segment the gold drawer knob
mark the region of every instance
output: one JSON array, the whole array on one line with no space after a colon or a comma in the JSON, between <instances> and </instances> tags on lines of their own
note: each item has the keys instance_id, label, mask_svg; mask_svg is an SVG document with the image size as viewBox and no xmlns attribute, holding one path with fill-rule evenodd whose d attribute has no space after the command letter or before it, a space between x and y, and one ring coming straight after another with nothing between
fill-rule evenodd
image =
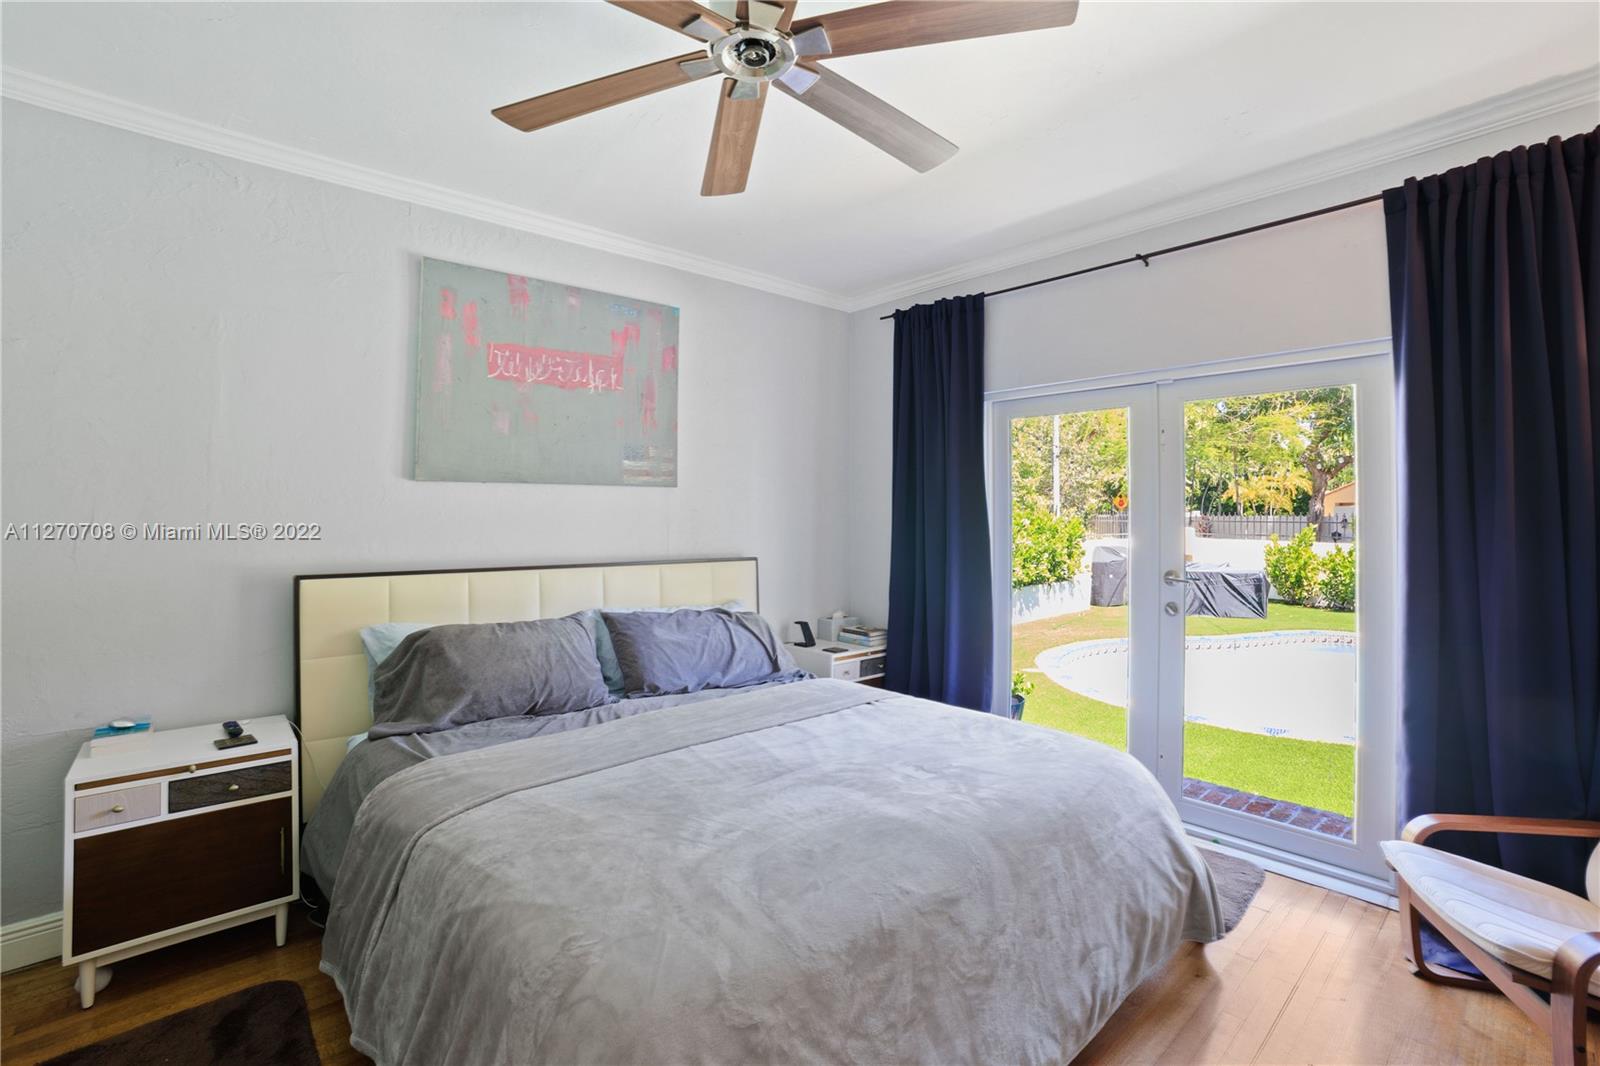
<instances>
[{"instance_id":1,"label":"gold drawer knob","mask_svg":"<svg viewBox=\"0 0 1600 1066\"><path fill-rule=\"evenodd\" d=\"M111 813L122 813L126 810L125 805L121 804L116 804L111 809Z\"/></svg>"},{"instance_id":2,"label":"gold drawer knob","mask_svg":"<svg viewBox=\"0 0 1600 1066\"><path fill-rule=\"evenodd\" d=\"M194 763L188 766L188 771L192 773L196 771L197 767Z\"/></svg>"},{"instance_id":3,"label":"gold drawer knob","mask_svg":"<svg viewBox=\"0 0 1600 1066\"><path fill-rule=\"evenodd\" d=\"M227 791L232 792L238 791L240 787L238 783L233 783L228 786Z\"/></svg>"}]
</instances>

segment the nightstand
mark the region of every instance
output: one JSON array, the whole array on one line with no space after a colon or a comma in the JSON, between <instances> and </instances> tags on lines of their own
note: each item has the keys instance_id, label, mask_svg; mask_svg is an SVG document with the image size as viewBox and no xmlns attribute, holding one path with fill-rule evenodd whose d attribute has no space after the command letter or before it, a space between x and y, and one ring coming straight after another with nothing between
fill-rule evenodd
<instances>
[{"instance_id":1,"label":"nightstand","mask_svg":"<svg viewBox=\"0 0 1600 1066\"><path fill-rule=\"evenodd\" d=\"M788 649L799 667L818 676L858 682L882 687L886 665L886 649L860 647L844 643L819 640L814 647L803 647L789 643Z\"/></svg>"},{"instance_id":2,"label":"nightstand","mask_svg":"<svg viewBox=\"0 0 1600 1066\"><path fill-rule=\"evenodd\" d=\"M278 946L285 942L289 905L298 895L298 744L286 717L274 716L242 722L257 744L220 750L212 743L225 735L218 725L155 732L138 750L91 753L86 742L68 772L64 785L64 894L63 965L78 965L81 1006L93 1006L97 967L221 929L272 917Z\"/></svg>"}]
</instances>

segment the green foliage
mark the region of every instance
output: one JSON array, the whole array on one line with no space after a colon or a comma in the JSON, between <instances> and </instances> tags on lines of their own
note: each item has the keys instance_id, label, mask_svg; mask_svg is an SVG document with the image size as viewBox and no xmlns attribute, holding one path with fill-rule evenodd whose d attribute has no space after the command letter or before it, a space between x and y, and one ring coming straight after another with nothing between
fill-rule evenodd
<instances>
[{"instance_id":1,"label":"green foliage","mask_svg":"<svg viewBox=\"0 0 1600 1066\"><path fill-rule=\"evenodd\" d=\"M1185 453L1188 508L1206 514L1297 514L1321 517L1325 492L1352 480L1354 454L1353 390L1346 386L1191 402L1185 405Z\"/></svg>"},{"instance_id":2,"label":"green foliage","mask_svg":"<svg viewBox=\"0 0 1600 1066\"><path fill-rule=\"evenodd\" d=\"M1059 475L1060 514L1113 514L1115 498L1127 490L1128 432L1126 408L1112 409L1013 419L1011 426L1013 498L1018 505L1055 510L1055 477Z\"/></svg>"},{"instance_id":3,"label":"green foliage","mask_svg":"<svg viewBox=\"0 0 1600 1066\"><path fill-rule=\"evenodd\" d=\"M1013 509L1013 588L1068 581L1082 570L1085 530L1082 520L1078 516L1059 517L1040 507L1019 506Z\"/></svg>"},{"instance_id":4,"label":"green foliage","mask_svg":"<svg viewBox=\"0 0 1600 1066\"><path fill-rule=\"evenodd\" d=\"M1020 670L1013 673L1011 685L1011 695L1015 698L1025 698L1033 692L1036 683Z\"/></svg>"},{"instance_id":5,"label":"green foliage","mask_svg":"<svg viewBox=\"0 0 1600 1066\"><path fill-rule=\"evenodd\" d=\"M1325 605L1334 610L1349 611L1354 609L1356 594L1356 570L1355 547L1348 548L1338 547L1321 558L1319 593Z\"/></svg>"},{"instance_id":6,"label":"green foliage","mask_svg":"<svg viewBox=\"0 0 1600 1066\"><path fill-rule=\"evenodd\" d=\"M1281 544L1275 535L1264 549L1266 572L1269 580L1281 599L1292 605L1314 605L1318 595L1321 571L1321 563L1313 547L1315 528L1308 526L1290 541Z\"/></svg>"}]
</instances>

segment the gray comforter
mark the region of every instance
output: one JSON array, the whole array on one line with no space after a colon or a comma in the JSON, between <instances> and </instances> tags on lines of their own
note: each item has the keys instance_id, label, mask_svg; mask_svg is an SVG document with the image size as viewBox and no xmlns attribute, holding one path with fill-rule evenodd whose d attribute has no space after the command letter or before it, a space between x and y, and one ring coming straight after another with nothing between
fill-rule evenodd
<instances>
[{"instance_id":1,"label":"gray comforter","mask_svg":"<svg viewBox=\"0 0 1600 1066\"><path fill-rule=\"evenodd\" d=\"M361 806L330 911L322 966L344 993L354 1045L383 1064L782 1062L1065 1062L1073 1057L1135 986L1186 940L1214 940L1223 928L1211 876L1152 777L1130 757L1062 733L840 682L813 680L641 715L580 730L427 760L381 782Z\"/></svg>"},{"instance_id":2,"label":"gray comforter","mask_svg":"<svg viewBox=\"0 0 1600 1066\"><path fill-rule=\"evenodd\" d=\"M339 764L302 836L302 868L315 880L325 898L332 899L338 872L359 810L367 795L387 778L425 760L535 737L547 737L669 707L735 696L746 690L704 690L693 693L626 699L564 714L548 715L516 715L486 720L435 732L376 737L356 745Z\"/></svg>"}]
</instances>

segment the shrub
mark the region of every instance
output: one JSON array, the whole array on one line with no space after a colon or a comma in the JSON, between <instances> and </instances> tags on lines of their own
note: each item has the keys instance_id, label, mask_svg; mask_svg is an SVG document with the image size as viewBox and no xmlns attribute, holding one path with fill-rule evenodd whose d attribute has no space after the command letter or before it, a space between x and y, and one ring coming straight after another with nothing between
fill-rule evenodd
<instances>
[{"instance_id":1,"label":"shrub","mask_svg":"<svg viewBox=\"0 0 1600 1066\"><path fill-rule=\"evenodd\" d=\"M1356 571L1355 550L1353 546L1348 549L1337 547L1331 552L1321 558L1321 571L1318 590L1325 605L1336 610L1345 611L1354 610L1356 593Z\"/></svg>"},{"instance_id":2,"label":"shrub","mask_svg":"<svg viewBox=\"0 0 1600 1066\"><path fill-rule=\"evenodd\" d=\"M1085 528L1080 517L1055 516L1041 507L1019 507L1013 511L1013 588L1068 581L1081 571L1084 552Z\"/></svg>"},{"instance_id":3,"label":"shrub","mask_svg":"<svg viewBox=\"0 0 1600 1066\"><path fill-rule=\"evenodd\" d=\"M1281 599L1289 604L1310 606L1316 602L1320 580L1321 563L1313 547L1314 527L1308 526L1290 541L1281 544L1275 534L1265 549L1265 568L1269 580Z\"/></svg>"}]
</instances>

